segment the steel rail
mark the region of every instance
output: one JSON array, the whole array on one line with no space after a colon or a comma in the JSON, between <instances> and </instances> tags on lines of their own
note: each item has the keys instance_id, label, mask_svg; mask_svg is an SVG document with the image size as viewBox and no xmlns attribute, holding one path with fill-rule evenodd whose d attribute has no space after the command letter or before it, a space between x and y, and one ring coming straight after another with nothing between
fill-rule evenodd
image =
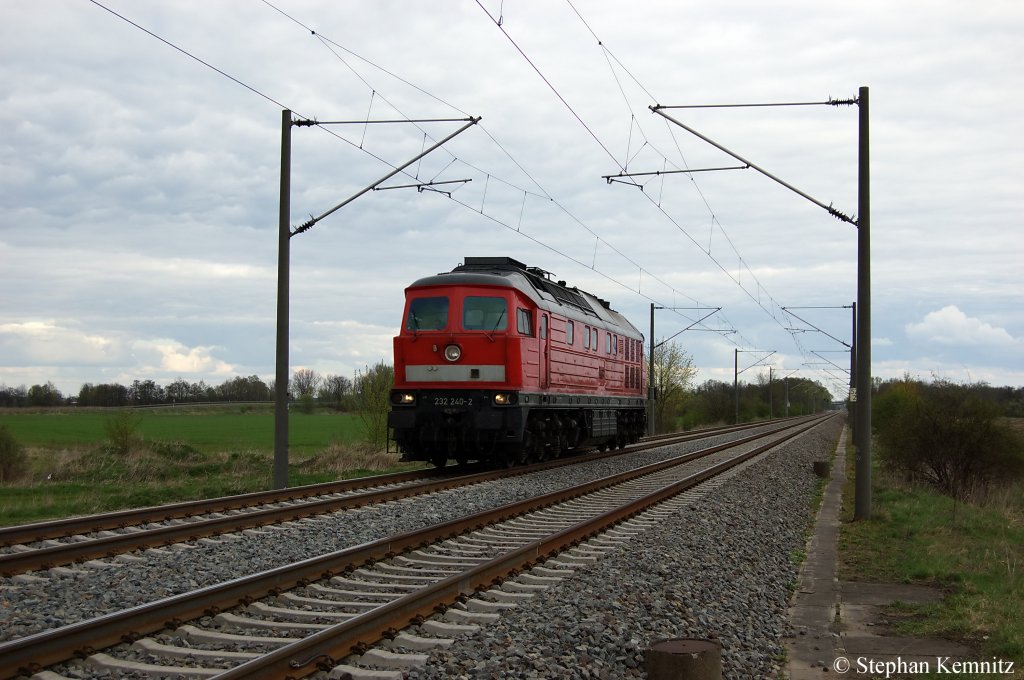
<instances>
[{"instance_id":1,"label":"steel rail","mask_svg":"<svg viewBox=\"0 0 1024 680\"><path fill-rule=\"evenodd\" d=\"M173 519L190 518L198 515L249 508L259 505L300 500L312 497L428 478L439 475L438 470L433 468L299 486L278 490L268 490L215 498L181 502L45 521L0 528L0 547L7 547L15 544L68 537L79 534L120 529L130 526ZM765 423L751 423L739 427L732 425L690 431L684 434L699 436L726 432Z\"/></svg>"},{"instance_id":2,"label":"steel rail","mask_svg":"<svg viewBox=\"0 0 1024 680\"><path fill-rule=\"evenodd\" d=\"M586 459L575 458L558 460L506 470L494 470L452 477L443 477L396 488L378 489L350 496L325 498L285 507L273 507L222 517L210 518L127 533L0 555L0 575L9 576L99 558L108 557L141 549L161 546L294 520L379 503L480 483L510 476L530 473ZM437 476L436 471L417 471L379 478L380 485L425 477L424 472ZM658 440L628 448L632 453L667 444L665 440ZM683 442L714 435L689 433L675 437L672 442ZM246 498L257 496L271 497L280 492L262 493L246 494ZM618 455L622 452L607 452L588 459ZM200 506L211 507L211 503L200 502ZM114 514L124 517L132 511ZM339 483L332 483L331 488L340 488ZM144 511L158 510L159 506Z\"/></svg>"},{"instance_id":3,"label":"steel rail","mask_svg":"<svg viewBox=\"0 0 1024 680\"><path fill-rule=\"evenodd\" d=\"M182 502L75 517L0 528L0 546L8 546L25 542L68 537L77 534L118 529L128 526L240 509L266 504L299 500L317 496L362 489L392 483L402 483L436 475L436 470L425 469L406 472L292 487L282 490L269 490L216 498Z\"/></svg>"},{"instance_id":4,"label":"steel rail","mask_svg":"<svg viewBox=\"0 0 1024 680\"><path fill-rule=\"evenodd\" d=\"M41 669L73 658L86 656L106 647L138 639L147 634L203 616L212 616L222 611L320 579L326 579L408 550L420 548L502 520L508 519L670 467L763 438L796 426L790 425L722 444L534 498L508 504L419 530L404 533L315 557L292 564L224 582L128 609L20 638L0 644L0 680L37 672ZM824 421L817 417L808 428Z\"/></svg>"},{"instance_id":5,"label":"steel rail","mask_svg":"<svg viewBox=\"0 0 1024 680\"><path fill-rule=\"evenodd\" d=\"M329 670L350 654L365 651L366 647L394 634L402 628L420 623L427 617L444 611L450 605L561 552L647 509L726 471L819 425L822 419L804 426L750 451L712 466L646 495L448 578L267 654L214 676L214 680L277 680L303 677L319 670Z\"/></svg>"}]
</instances>

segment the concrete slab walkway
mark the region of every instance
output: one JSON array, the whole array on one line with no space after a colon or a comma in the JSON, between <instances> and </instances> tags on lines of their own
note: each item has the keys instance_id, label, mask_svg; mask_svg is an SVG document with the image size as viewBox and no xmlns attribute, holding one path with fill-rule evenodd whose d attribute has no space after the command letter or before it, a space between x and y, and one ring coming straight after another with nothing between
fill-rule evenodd
<instances>
[{"instance_id":1,"label":"concrete slab walkway","mask_svg":"<svg viewBox=\"0 0 1024 680\"><path fill-rule=\"evenodd\" d=\"M843 486L846 482L846 452L847 432L845 428L837 445L832 472L807 550L807 558L801 568L798 585L789 612L790 627L796 633L787 641L788 657L786 676L792 680L819 679L830 674L868 677L875 674L870 669L885 668L914 667L910 664L927 662L934 671L937 658L970 659L974 653L970 648L946 640L897 637L888 634L881 617L884 608L893 602L918 603L942 599L941 591L921 586L837 581L838 541ZM890 677L901 677L897 672Z\"/></svg>"}]
</instances>

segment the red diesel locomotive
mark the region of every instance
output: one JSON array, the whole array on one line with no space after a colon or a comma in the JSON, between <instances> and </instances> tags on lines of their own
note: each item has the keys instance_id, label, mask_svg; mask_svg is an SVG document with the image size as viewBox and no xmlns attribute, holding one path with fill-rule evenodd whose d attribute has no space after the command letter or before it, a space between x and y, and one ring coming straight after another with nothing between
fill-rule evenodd
<instances>
[{"instance_id":1,"label":"red diesel locomotive","mask_svg":"<svg viewBox=\"0 0 1024 680\"><path fill-rule=\"evenodd\" d=\"M642 334L607 302L549 277L549 273L506 257L469 257L451 272L423 278L408 286L401 332L394 339L395 380L388 422L405 461L424 460L441 468L450 458L460 462L482 460L509 465L545 460L580 446L619 447L636 441L646 428L644 350Z\"/></svg>"}]
</instances>

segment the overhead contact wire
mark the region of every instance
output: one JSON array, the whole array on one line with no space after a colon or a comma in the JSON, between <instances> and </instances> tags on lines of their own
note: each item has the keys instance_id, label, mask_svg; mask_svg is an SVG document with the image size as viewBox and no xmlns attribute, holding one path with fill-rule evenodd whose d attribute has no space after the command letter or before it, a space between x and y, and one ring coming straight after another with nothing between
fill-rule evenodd
<instances>
[{"instance_id":1,"label":"overhead contact wire","mask_svg":"<svg viewBox=\"0 0 1024 680\"><path fill-rule=\"evenodd\" d=\"M710 259L731 279L735 282L752 301L765 312L781 327L785 330L785 326L779 319L773 310L766 308L759 297L762 290L772 304L781 309L780 305L761 283L747 265L725 229L717 219L714 212L695 179L691 174L691 180L712 218L712 231L717 222L722 233L726 238L730 246L739 259L740 269L734 278L731 272L711 254L711 244L706 251L688 231L671 216L658 201L654 200L644 192L645 197L680 231L696 246L707 254ZM604 43L570 0L565 0L586 29L594 38L605 55L606 61L610 59L615 61L623 70L652 101L659 101L650 92L621 62ZM756 285L757 296L753 295L742 283L742 268L747 270ZM613 77L623 97L627 99L627 105L632 115L632 107L629 103L621 83L613 68ZM807 355L793 333L789 333L805 359ZM685 168L689 169L673 133L672 137L683 160ZM603 143L597 140L601 147L607 150ZM589 132L594 133L587 128Z\"/></svg>"},{"instance_id":2,"label":"overhead contact wire","mask_svg":"<svg viewBox=\"0 0 1024 680\"><path fill-rule=\"evenodd\" d=\"M606 146L549 80L505 29L501 22L495 19L479 0L475 0L477 4L498 28L548 87L605 152L614 162L618 163L614 155Z\"/></svg>"},{"instance_id":3,"label":"overhead contact wire","mask_svg":"<svg viewBox=\"0 0 1024 680\"><path fill-rule=\"evenodd\" d=\"M497 140L490 132L485 130L488 137L534 184L542 193L538 194L519 187L515 184L490 174L447 151L451 159L445 170L457 161L488 176L488 180L493 179L524 193L524 201L526 195L533 195L550 201L583 228L625 260L675 293L685 295L654 275L603 239L566 208L552 197L528 171ZM266 0L262 0L266 5L308 31L330 50L371 92L371 110L373 97L379 97L407 120L410 119L377 90L333 48L343 51L452 109L465 114L461 109L419 87L320 34ZM277 100L117 12L94 0L90 0L93 4L182 54L266 100L279 108L294 111L291 107ZM525 237L567 259L592 270L608 280L628 290L632 290L629 286L585 263L542 242L519 229L514 229ZM352 141L323 126L316 125L323 131L395 170L395 165ZM445 192L449 199L508 228L512 227L491 216L476 210ZM299 118L315 124L315 120L296 112ZM642 297L657 302L652 298L637 291ZM401 173L415 179L402 169ZM424 131L425 138L433 139ZM694 298L685 296L699 304ZM592 136L600 143L591 130Z\"/></svg>"},{"instance_id":4,"label":"overhead contact wire","mask_svg":"<svg viewBox=\"0 0 1024 680\"><path fill-rule=\"evenodd\" d=\"M283 109L289 108L266 94L229 74L197 56L167 40L130 19L95 0L88 0L95 5L163 43L193 60L214 71L259 96Z\"/></svg>"}]
</instances>

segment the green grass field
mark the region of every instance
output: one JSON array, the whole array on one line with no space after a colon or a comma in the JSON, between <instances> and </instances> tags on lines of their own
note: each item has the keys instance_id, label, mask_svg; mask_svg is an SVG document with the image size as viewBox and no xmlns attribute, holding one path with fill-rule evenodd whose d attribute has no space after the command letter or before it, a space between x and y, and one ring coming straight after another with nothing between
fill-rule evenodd
<instances>
[{"instance_id":1,"label":"green grass field","mask_svg":"<svg viewBox=\"0 0 1024 680\"><path fill-rule=\"evenodd\" d=\"M16 410L0 412L0 424L26 452L26 463L17 477L0 485L0 526L76 515L263 490L272 487L274 420L272 406L214 406L140 410L96 409L69 409L27 412ZM289 486L296 486L420 466L399 463L397 454L377 451L365 444L365 427L357 415L320 410L309 414L294 410L289 415ZM130 424L133 434L125 451L118 451L107 434L111 422L119 419Z\"/></svg>"},{"instance_id":2,"label":"green grass field","mask_svg":"<svg viewBox=\"0 0 1024 680\"><path fill-rule=\"evenodd\" d=\"M887 614L895 622L897 635L940 637L962 641L978 650L980 659L998 658L1015 661L1017 668L1024 667L1024 488L1018 483L999 491L980 504L965 504L920 485L909 485L880 468L872 472L872 518L866 521L852 521L855 453L851 449L847 454L849 480L844 491L844 514L840 537L840 578L848 580L925 584L938 587L949 593L942 602L928 605L896 605Z\"/></svg>"},{"instance_id":3,"label":"green grass field","mask_svg":"<svg viewBox=\"0 0 1024 680\"><path fill-rule=\"evenodd\" d=\"M139 419L138 434L145 441L182 442L201 452L273 450L274 437L274 415L270 406L244 407L215 407L202 408L186 407L131 410L132 415ZM101 409L63 410L24 412L12 410L0 413L0 426L5 426L26 447L86 447L101 444L106 436L105 425L115 411ZM324 411L306 414L293 409L289 418L289 449L300 456L321 450L331 443L355 443L364 437L363 425L356 415Z\"/></svg>"}]
</instances>

